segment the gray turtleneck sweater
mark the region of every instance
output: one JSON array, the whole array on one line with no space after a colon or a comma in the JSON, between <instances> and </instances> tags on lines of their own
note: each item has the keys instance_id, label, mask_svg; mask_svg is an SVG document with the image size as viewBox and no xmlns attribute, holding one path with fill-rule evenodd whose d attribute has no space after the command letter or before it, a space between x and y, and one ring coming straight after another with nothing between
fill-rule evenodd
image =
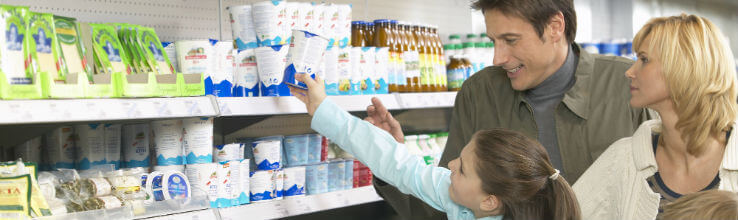
<instances>
[{"instance_id":1,"label":"gray turtleneck sweater","mask_svg":"<svg viewBox=\"0 0 738 220\"><path fill-rule=\"evenodd\" d=\"M569 47L566 59L562 66L553 74L536 87L525 92L525 97L532 108L537 126L538 132L538 141L544 146L548 153L554 167L564 173L560 150L559 151L558 140L556 132L555 109L563 99L564 95L574 84L575 80L574 75L578 61L578 57L573 51L572 46Z\"/></svg>"}]
</instances>

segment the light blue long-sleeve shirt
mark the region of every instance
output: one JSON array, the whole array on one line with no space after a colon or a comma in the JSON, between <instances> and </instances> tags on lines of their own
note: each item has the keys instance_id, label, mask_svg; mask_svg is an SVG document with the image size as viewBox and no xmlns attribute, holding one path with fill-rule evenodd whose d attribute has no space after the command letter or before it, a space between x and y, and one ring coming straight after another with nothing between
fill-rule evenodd
<instances>
[{"instance_id":1,"label":"light blue long-sleeve shirt","mask_svg":"<svg viewBox=\"0 0 738 220\"><path fill-rule=\"evenodd\" d=\"M356 117L341 109L329 99L324 99L316 111L311 122L311 128L325 136L349 153L365 164L372 170L373 174L388 183L397 187L401 192L415 196L439 211L444 211L449 219L475 219L474 213L469 209L453 202L449 195L450 180L451 171L445 168L426 165L421 158L411 155L403 144L396 142L390 134ZM487 220L502 220L502 215L479 218Z\"/></svg>"}]
</instances>

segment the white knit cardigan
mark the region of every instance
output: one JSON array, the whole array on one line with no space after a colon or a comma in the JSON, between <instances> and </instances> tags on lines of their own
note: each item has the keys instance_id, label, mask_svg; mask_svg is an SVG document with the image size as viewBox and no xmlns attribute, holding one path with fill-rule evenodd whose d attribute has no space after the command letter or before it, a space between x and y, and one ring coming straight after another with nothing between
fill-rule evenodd
<instances>
[{"instance_id":1,"label":"white knit cardigan","mask_svg":"<svg viewBox=\"0 0 738 220\"><path fill-rule=\"evenodd\" d=\"M578 180L573 187L581 208L583 219L629 219L633 220L644 219L651 220L657 218L660 195L652 191L645 179L655 174L658 169L653 150L652 139L652 133L660 131L661 120L650 120L641 124L632 137L623 138L612 144L586 171ZM734 130L730 136L724 154L719 173L720 180L719 189L738 192L738 141L736 137L738 131Z\"/></svg>"}]
</instances>

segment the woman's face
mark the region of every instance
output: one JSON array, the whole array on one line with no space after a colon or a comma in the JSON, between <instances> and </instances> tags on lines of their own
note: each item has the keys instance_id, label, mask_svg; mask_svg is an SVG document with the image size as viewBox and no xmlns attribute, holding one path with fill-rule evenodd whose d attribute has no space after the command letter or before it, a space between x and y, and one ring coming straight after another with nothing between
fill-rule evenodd
<instances>
[{"instance_id":1,"label":"woman's face","mask_svg":"<svg viewBox=\"0 0 738 220\"><path fill-rule=\"evenodd\" d=\"M451 183L449 189L449 195L452 201L470 209L476 213L486 212L481 210L480 205L481 203L490 197L490 195L482 190L482 182L480 178L477 174L476 165L477 158L474 152L476 148L474 141L470 141L470 143L465 146L461 152L459 158L453 160L449 162L449 168L452 172L451 177Z\"/></svg>"},{"instance_id":2,"label":"woman's face","mask_svg":"<svg viewBox=\"0 0 738 220\"><path fill-rule=\"evenodd\" d=\"M663 74L661 66L661 62L656 55L658 52L649 50L650 40L651 36L647 36L643 41L639 48L636 49L638 60L626 71L625 75L631 80L630 89L631 96L630 103L631 107L645 107L657 110L664 107L671 107L670 95L667 89L666 81Z\"/></svg>"}]
</instances>

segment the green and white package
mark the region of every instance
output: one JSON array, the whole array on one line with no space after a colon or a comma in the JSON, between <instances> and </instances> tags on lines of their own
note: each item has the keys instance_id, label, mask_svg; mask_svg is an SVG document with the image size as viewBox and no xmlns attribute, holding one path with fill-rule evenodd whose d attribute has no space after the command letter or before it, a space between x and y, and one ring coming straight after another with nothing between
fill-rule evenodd
<instances>
[{"instance_id":1,"label":"green and white package","mask_svg":"<svg viewBox=\"0 0 738 220\"><path fill-rule=\"evenodd\" d=\"M46 72L51 76L55 76L55 81L65 81L67 75L60 74L57 68L57 65L59 57L57 51L58 47L56 37L53 19L53 15L49 13L42 13L30 12L27 14L28 20L27 39L31 58L31 62L30 66L34 73L39 73Z\"/></svg>"},{"instance_id":2,"label":"green and white package","mask_svg":"<svg viewBox=\"0 0 738 220\"><path fill-rule=\"evenodd\" d=\"M146 58L154 63L155 63L156 72L159 74L174 74L174 69L163 47L161 42L153 28L142 27L137 30L139 43L145 50Z\"/></svg>"},{"instance_id":3,"label":"green and white package","mask_svg":"<svg viewBox=\"0 0 738 220\"><path fill-rule=\"evenodd\" d=\"M27 7L21 7L2 5L0 8L0 18L2 21L0 25L0 32L4 34L0 38L0 69L5 74L8 83L12 85L25 84L33 84L33 73L30 68L26 68L26 59L29 55L26 33L28 23L26 17L29 11Z\"/></svg>"},{"instance_id":4,"label":"green and white package","mask_svg":"<svg viewBox=\"0 0 738 220\"><path fill-rule=\"evenodd\" d=\"M79 29L75 19L73 18L58 16L54 16L54 26L58 43L58 53L60 58L59 73L65 75L72 73L87 74L86 63L83 54L81 42L79 35Z\"/></svg>"},{"instance_id":5,"label":"green and white package","mask_svg":"<svg viewBox=\"0 0 738 220\"><path fill-rule=\"evenodd\" d=\"M92 44L95 56L97 56L100 62L101 68L104 68L104 73L118 73L129 74L130 72L129 61L123 49L114 27L104 24L90 24L92 31Z\"/></svg>"},{"instance_id":6,"label":"green and white package","mask_svg":"<svg viewBox=\"0 0 738 220\"><path fill-rule=\"evenodd\" d=\"M146 58L145 51L141 44L139 43L138 34L138 30L142 27L137 25L127 25L128 29L128 41L132 50L137 58L139 63L142 67L142 71L146 71L144 72L147 73L155 71L155 64L151 61Z\"/></svg>"}]
</instances>

